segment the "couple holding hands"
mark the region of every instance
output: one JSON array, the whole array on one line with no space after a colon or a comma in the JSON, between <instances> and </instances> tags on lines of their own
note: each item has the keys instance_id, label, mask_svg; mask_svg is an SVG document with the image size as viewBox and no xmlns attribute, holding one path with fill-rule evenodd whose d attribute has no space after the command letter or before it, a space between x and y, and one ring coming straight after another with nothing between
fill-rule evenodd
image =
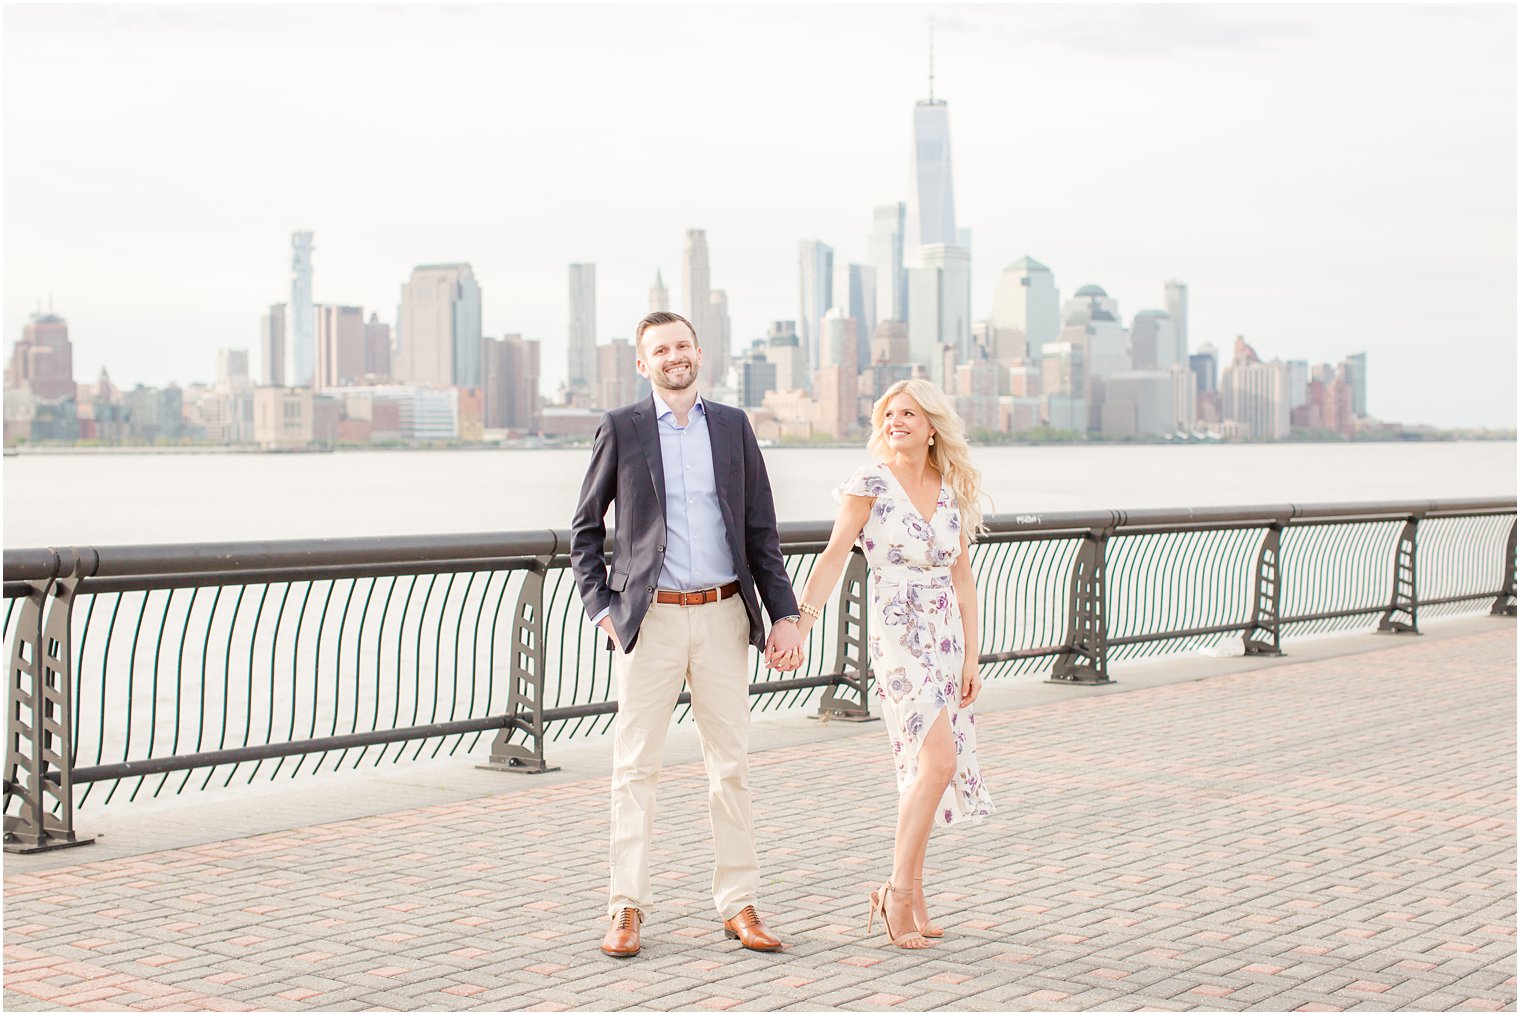
<instances>
[{"instance_id":1,"label":"couple holding hands","mask_svg":"<svg viewBox=\"0 0 1520 1015\"><path fill-rule=\"evenodd\" d=\"M572 564L587 615L611 639L618 705L612 773L610 925L601 947L610 956L638 954L642 921L652 907L649 854L664 742L682 683L688 684L706 766L716 859L712 893L727 936L759 952L782 949L755 909L760 880L752 824L748 772L748 646L763 650L769 666L788 671L801 665L805 637L837 583L858 538L870 568L869 652L879 699L895 762L899 803L892 874L869 898L872 921L879 912L892 945L925 948L943 932L929 920L921 875L931 827L984 818L994 809L976 760L973 703L982 685L977 669L977 601L968 548L980 525L979 474L970 464L964 428L941 392L923 379L894 383L874 406L869 448L878 462L858 469L834 492L841 505L830 538L798 600L784 566L768 474L751 426L742 410L701 399L696 384L703 358L697 335L683 316L661 310L645 316L636 329L637 368L652 384L652 397L607 413L600 422L572 528ZM606 508L615 503L615 546L610 568L604 553ZM765 633L761 604L773 623Z\"/></svg>"}]
</instances>

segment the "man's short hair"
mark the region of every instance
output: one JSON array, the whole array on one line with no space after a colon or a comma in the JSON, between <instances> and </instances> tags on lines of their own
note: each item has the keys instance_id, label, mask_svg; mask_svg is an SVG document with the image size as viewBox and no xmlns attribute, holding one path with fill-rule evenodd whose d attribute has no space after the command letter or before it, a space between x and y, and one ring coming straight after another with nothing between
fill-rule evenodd
<instances>
[{"instance_id":1,"label":"man's short hair","mask_svg":"<svg viewBox=\"0 0 1520 1015\"><path fill-rule=\"evenodd\" d=\"M636 330L635 346L637 355L642 355L642 337L646 330L652 327L679 322L685 325L691 333L694 344L701 346L694 328L688 320L681 315L668 311L653 311L645 316L639 323Z\"/></svg>"}]
</instances>

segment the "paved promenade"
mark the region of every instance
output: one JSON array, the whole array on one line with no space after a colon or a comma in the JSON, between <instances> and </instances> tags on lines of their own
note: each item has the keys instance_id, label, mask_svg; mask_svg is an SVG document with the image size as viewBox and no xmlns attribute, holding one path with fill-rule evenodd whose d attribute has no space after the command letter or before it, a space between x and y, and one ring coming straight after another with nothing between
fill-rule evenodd
<instances>
[{"instance_id":1,"label":"paved promenade","mask_svg":"<svg viewBox=\"0 0 1520 1015\"><path fill-rule=\"evenodd\" d=\"M764 885L762 913L791 946L784 954L748 954L724 939L707 894L711 865L703 774L688 733L676 739L662 785L655 875L663 904L646 925L644 954L626 961L601 956L608 820L605 752L551 744L562 771L542 778L478 772L420 806L413 796L346 789L347 804L258 835L182 807L154 818L81 815L81 828L108 831L99 845L4 861L4 1003L7 1009L752 1010L800 1009L1107 1010L1512 1010L1515 1005L1515 624L1485 618L1456 622L1407 640L1366 635L1337 652L1294 646L1284 660L1218 660L1155 664L1104 690L1029 685L995 688L978 724L982 766L1000 811L979 828L935 832L930 851L930 905L948 935L931 950L901 953L864 934L866 892L887 874L896 795L881 725L820 724L796 717L758 722L752 774ZM319 779L280 786L281 794L320 795Z\"/></svg>"}]
</instances>

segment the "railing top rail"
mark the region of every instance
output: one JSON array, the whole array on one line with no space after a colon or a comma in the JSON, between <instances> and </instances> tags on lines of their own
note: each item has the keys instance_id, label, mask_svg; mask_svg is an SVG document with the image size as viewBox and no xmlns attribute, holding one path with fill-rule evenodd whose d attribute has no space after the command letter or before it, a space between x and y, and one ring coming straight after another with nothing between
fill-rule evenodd
<instances>
[{"instance_id":1,"label":"railing top rail","mask_svg":"<svg viewBox=\"0 0 1520 1015\"><path fill-rule=\"evenodd\" d=\"M501 558L504 562L525 557L557 557L568 553L571 541L569 529L545 529L505 532L300 539L234 542L5 549L3 575L10 595L12 583L74 575L81 577L119 577L279 571L368 566L410 561L431 563ZM991 534L1031 534L1097 530L1122 532L1128 528L1174 527L1184 529L1257 522L1263 526L1318 519L1370 520L1514 513L1517 502L1513 496L1463 499L1256 505L1215 507L1013 513L990 516L986 521ZM827 541L833 523L828 521L783 522L778 529L783 544L816 543Z\"/></svg>"}]
</instances>

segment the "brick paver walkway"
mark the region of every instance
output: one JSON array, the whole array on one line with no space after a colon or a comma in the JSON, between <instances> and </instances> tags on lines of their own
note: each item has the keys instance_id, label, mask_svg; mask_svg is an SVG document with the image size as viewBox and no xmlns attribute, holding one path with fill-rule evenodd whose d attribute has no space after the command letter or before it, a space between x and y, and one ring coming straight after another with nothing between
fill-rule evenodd
<instances>
[{"instance_id":1,"label":"brick paver walkway","mask_svg":"<svg viewBox=\"0 0 1520 1015\"><path fill-rule=\"evenodd\" d=\"M700 765L666 769L656 861L663 906L647 925L645 954L621 962L599 955L605 885L606 781L515 783L504 795L106 861L30 872L10 863L5 881L5 1003L8 1008L325 1009L879 1009L1501 1009L1515 1006L1515 630L1500 622L1491 633L1398 642L1358 655L1102 696L984 715L979 723L982 763L1000 811L980 828L936 832L931 847L931 904L948 937L928 952L898 952L864 935L865 893L888 872L895 794L881 726L835 726L815 745L758 752L752 760L767 917L791 947L779 955L748 954L724 939L708 898L710 854Z\"/></svg>"}]
</instances>

